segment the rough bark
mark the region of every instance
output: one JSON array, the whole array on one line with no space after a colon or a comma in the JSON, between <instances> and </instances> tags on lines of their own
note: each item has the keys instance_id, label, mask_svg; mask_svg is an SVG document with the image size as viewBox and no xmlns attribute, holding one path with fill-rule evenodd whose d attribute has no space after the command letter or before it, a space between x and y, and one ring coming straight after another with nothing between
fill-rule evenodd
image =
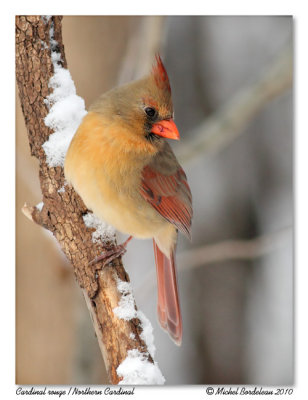
<instances>
[{"instance_id":1,"label":"rough bark","mask_svg":"<svg viewBox=\"0 0 308 400\"><path fill-rule=\"evenodd\" d=\"M69 185L65 185L65 191L58 191L64 184L64 175L62 167L49 167L42 146L52 132L44 123L44 118L48 112L48 108L44 101L51 91L48 85L49 80L53 74L53 64L51 59L50 38L50 26L54 25L54 39L58 42L57 51L61 53L62 67L67 67L61 33L61 16L54 16L49 19L38 16L16 16L16 78L23 112L27 128L31 154L39 160L39 175L44 206L41 211L36 207L25 206L23 210L28 217L45 228L51 231L59 243L63 251L72 264L76 278L84 293L111 383L116 385L120 380L116 372L118 365L126 358L128 350L136 348L140 351L147 354L149 361L153 362L145 343L140 337L142 330L140 320L136 319L127 321L117 318L113 312L113 308L117 306L121 295L117 289L117 280L129 281L129 277L124 268L120 258L102 269L102 262L90 267L88 263L116 241L111 239L107 244L93 243L92 238L93 229L86 228L82 217L88 211L78 194Z\"/></svg>"}]
</instances>

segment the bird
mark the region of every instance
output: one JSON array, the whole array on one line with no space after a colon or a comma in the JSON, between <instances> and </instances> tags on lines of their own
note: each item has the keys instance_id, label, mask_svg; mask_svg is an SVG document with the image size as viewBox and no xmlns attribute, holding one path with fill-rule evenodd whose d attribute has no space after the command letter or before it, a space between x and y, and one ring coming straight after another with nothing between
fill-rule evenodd
<instances>
[{"instance_id":1,"label":"bird","mask_svg":"<svg viewBox=\"0 0 308 400\"><path fill-rule=\"evenodd\" d=\"M158 296L157 309L159 323L177 345L182 345L182 320L178 290L175 255L178 230L191 240L191 225L193 213L191 192L186 175L166 139L179 140L180 135L175 122L169 77L159 54L156 54L152 68L148 75L140 79L112 89L101 95L89 108L71 142L65 158L64 171L66 179L81 197L88 209L122 233L130 235L127 240L93 260L94 263L103 260L105 265L126 252L127 243L133 238L153 240L157 279Z\"/></svg>"}]
</instances>

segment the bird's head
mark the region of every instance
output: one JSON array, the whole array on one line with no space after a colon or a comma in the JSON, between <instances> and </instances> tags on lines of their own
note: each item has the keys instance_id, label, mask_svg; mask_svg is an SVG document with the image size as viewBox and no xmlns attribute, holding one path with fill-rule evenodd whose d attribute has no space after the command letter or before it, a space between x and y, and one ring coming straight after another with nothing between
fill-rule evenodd
<instances>
[{"instance_id":1,"label":"bird's head","mask_svg":"<svg viewBox=\"0 0 308 400\"><path fill-rule=\"evenodd\" d=\"M147 142L158 148L163 145L163 138L179 140L180 136L177 128L173 120L173 109L169 79L165 68L159 55L157 55L151 73L144 78L116 88L106 93L95 103L91 106L90 111L101 112L103 115L128 127L132 135L138 135L139 139Z\"/></svg>"}]
</instances>

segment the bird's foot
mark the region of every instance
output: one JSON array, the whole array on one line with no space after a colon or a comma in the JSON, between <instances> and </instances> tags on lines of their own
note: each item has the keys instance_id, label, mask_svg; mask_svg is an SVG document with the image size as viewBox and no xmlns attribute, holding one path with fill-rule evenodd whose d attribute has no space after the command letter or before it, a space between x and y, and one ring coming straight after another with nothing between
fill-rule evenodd
<instances>
[{"instance_id":1,"label":"bird's foot","mask_svg":"<svg viewBox=\"0 0 308 400\"><path fill-rule=\"evenodd\" d=\"M119 245L114 246L112 249L105 251L99 256L92 260L89 264L90 265L96 264L97 262L102 261L103 261L103 267L110 263L115 259L121 256L126 253L127 249L126 249L128 242L132 239L131 235L125 242Z\"/></svg>"}]
</instances>

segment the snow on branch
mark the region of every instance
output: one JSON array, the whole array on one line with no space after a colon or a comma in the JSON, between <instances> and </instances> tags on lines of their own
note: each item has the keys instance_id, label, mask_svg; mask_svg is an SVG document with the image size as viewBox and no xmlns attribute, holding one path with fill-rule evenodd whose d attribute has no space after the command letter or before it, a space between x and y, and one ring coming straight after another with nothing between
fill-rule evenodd
<instances>
[{"instance_id":1,"label":"snow on branch","mask_svg":"<svg viewBox=\"0 0 308 400\"><path fill-rule=\"evenodd\" d=\"M87 113L84 100L76 94L76 90L75 85L68 70L62 67L61 62L61 54L56 51L57 42L54 38L54 25L51 23L49 34L51 47L51 57L54 69L54 75L50 78L48 86L53 89L52 93L46 98L45 102L49 108L49 113L44 119L46 126L53 130L53 132L42 146L45 152L47 158L47 162L50 167L62 166L63 168L66 153L70 143L75 133L83 118Z\"/></svg>"},{"instance_id":2,"label":"snow on branch","mask_svg":"<svg viewBox=\"0 0 308 400\"><path fill-rule=\"evenodd\" d=\"M111 240L109 239L115 237L115 229L110 225L109 225L104 221L98 218L95 214L89 212L83 216L83 218L85 225L89 228L91 228L95 230L92 234L92 239L93 243L97 243L101 242L105 243Z\"/></svg>"},{"instance_id":3,"label":"snow on branch","mask_svg":"<svg viewBox=\"0 0 308 400\"><path fill-rule=\"evenodd\" d=\"M122 377L121 384L134 385L138 384L143 385L147 384L149 385L160 384L164 384L165 380L158 367L157 363L153 363L149 362L145 354L140 352L136 349L128 350L128 354L125 360L121 363L117 369L118 376Z\"/></svg>"},{"instance_id":4,"label":"snow on branch","mask_svg":"<svg viewBox=\"0 0 308 400\"><path fill-rule=\"evenodd\" d=\"M142 331L141 336L142 340L146 343L148 350L151 356L154 357L156 349L154 345L153 329L151 324L142 311L136 310L135 306L135 302L130 282L123 281L118 279L117 282L117 287L119 291L122 295L119 304L113 311L117 316L117 317L125 320L129 320L134 318L138 318L141 322Z\"/></svg>"},{"instance_id":5,"label":"snow on branch","mask_svg":"<svg viewBox=\"0 0 308 400\"><path fill-rule=\"evenodd\" d=\"M128 350L126 359L121 363L117 369L118 375L122 377L121 384L164 384L165 380L156 362L153 363L148 360L146 353L141 353L138 349ZM151 324L142 311L136 309L135 302L130 282L123 281L117 278L117 288L122 295L118 305L113 311L118 318L128 320L138 318L140 322L141 333L140 336L147 346L148 351L154 361L154 357L156 349L154 344L153 329Z\"/></svg>"}]
</instances>

